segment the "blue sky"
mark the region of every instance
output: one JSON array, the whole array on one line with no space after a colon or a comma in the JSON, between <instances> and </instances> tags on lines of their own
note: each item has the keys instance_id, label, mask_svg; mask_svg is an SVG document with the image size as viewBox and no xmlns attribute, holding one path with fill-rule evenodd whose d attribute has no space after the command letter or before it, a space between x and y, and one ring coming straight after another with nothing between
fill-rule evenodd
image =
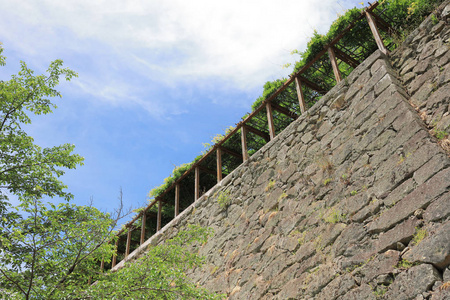
<instances>
[{"instance_id":1,"label":"blue sky","mask_svg":"<svg viewBox=\"0 0 450 300\"><path fill-rule=\"evenodd\" d=\"M51 61L58 58L64 60L65 65L78 72L79 77L59 85L64 98L55 100L58 107L51 115L33 117L33 124L26 128L40 146L47 147L68 142L76 145L76 152L85 157L85 165L66 173L62 179L74 195L76 204L87 204L92 195L95 206L103 210L110 210L117 206L119 190L122 186L125 205L137 207L147 204L147 193L154 187L160 185L176 165L192 161L204 149L202 143L210 142L213 136L238 122L245 113L250 111L251 103L262 94L263 83L289 75L293 69L281 67L287 63L292 63L299 57L290 55L293 49L303 50L314 29L325 34L333 20L346 9L361 5L360 1L324 0L261 1L151 0L144 1L90 0L65 1L53 0L30 1L0 0L3 15L0 19L0 40L3 44L8 64L0 69L0 80L5 80L18 71L20 59L38 73L43 73Z\"/></svg>"}]
</instances>

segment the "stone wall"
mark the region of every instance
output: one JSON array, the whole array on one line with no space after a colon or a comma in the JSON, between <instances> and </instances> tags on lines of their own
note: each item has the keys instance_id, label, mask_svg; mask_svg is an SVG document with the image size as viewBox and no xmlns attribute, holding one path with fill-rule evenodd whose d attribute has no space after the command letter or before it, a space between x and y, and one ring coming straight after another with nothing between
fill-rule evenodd
<instances>
[{"instance_id":1,"label":"stone wall","mask_svg":"<svg viewBox=\"0 0 450 300\"><path fill-rule=\"evenodd\" d=\"M450 269L450 159L445 150L446 139L436 134L449 129L449 46L450 28L442 21L435 25L430 17L406 42L404 46L389 58L377 51L327 94L318 103L211 190L133 253L130 260L152 244L156 244L173 235L187 224L199 224L213 228L216 234L205 244L195 250L206 257L206 264L189 275L193 280L211 290L224 293L233 299L448 299L450 295Z\"/></svg>"}]
</instances>

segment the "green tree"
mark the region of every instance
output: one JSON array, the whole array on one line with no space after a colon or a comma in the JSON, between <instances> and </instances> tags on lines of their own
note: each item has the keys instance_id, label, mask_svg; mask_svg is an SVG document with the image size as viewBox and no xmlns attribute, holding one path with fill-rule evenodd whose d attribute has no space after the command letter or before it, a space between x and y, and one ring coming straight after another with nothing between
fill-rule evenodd
<instances>
[{"instance_id":1,"label":"green tree","mask_svg":"<svg viewBox=\"0 0 450 300\"><path fill-rule=\"evenodd\" d=\"M108 213L103 213L91 206L78 206L64 202L56 205L50 203L45 204L33 197L20 198L21 204L14 208L17 212L14 219L4 219L0 228L0 287L1 293L6 294L12 299L63 299L62 295L69 293L77 295L87 288L89 278L94 277L100 273L100 260L110 261L114 250L113 244L109 242L115 238L113 230L116 225L118 218L112 218Z\"/></svg>"},{"instance_id":2,"label":"green tree","mask_svg":"<svg viewBox=\"0 0 450 300\"><path fill-rule=\"evenodd\" d=\"M3 211L7 196L6 191L19 196L32 196L38 198L45 196L57 196L69 199L73 196L63 190L67 187L57 178L64 174L63 168L74 169L77 165L81 165L84 159L80 156L72 153L74 149L74 144L65 144L49 148L42 148L34 144L34 139L21 128L22 124L31 124L30 114L38 115L51 113L56 106L49 98L61 97L60 93L55 89L63 75L67 81L77 75L74 71L62 67L62 60L55 60L50 65L47 71L47 75L36 75L23 61L18 75L13 75L9 81L0 81L0 200L3 204ZM2 54L3 50L0 46L0 65L5 65L5 58Z\"/></svg>"},{"instance_id":3,"label":"green tree","mask_svg":"<svg viewBox=\"0 0 450 300\"><path fill-rule=\"evenodd\" d=\"M115 250L113 241L116 237L113 229L121 215L120 210L115 213L115 217L101 212L91 206L77 206L69 203L53 204L45 204L34 198L21 198L21 204L14 209L21 212L15 219L4 220L0 228L0 298L7 295L6 299L223 299L224 295L217 295L197 286L187 278L188 271L201 266L205 260L194 249L205 242L212 233L210 229L197 226L193 226L181 231L173 238L157 246L151 246L145 255L115 272L101 273L100 262L109 263ZM89 281L96 281L93 285L89 285Z\"/></svg>"},{"instance_id":4,"label":"green tree","mask_svg":"<svg viewBox=\"0 0 450 300\"><path fill-rule=\"evenodd\" d=\"M187 278L186 273L193 268L200 267L205 259L196 253L195 248L206 242L207 238L212 234L211 229L194 226L190 226L185 230L180 231L174 238L170 239L159 245L150 247L145 255L135 261L128 263L122 268L115 272L111 272L100 279L82 294L82 298L95 299L164 299L168 300L173 299L224 299L226 296L211 293L204 289L198 287Z\"/></svg>"}]
</instances>

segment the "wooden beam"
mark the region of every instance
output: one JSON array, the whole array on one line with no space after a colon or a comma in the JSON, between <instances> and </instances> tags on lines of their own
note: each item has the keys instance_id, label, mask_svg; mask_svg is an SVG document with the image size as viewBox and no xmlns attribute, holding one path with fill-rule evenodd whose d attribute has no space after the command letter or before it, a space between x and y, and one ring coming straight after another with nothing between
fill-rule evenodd
<instances>
[{"instance_id":1,"label":"wooden beam","mask_svg":"<svg viewBox=\"0 0 450 300\"><path fill-rule=\"evenodd\" d=\"M241 129L241 140L242 154L243 160L244 162L249 159L247 144L247 126L243 126Z\"/></svg>"},{"instance_id":2,"label":"wooden beam","mask_svg":"<svg viewBox=\"0 0 450 300\"><path fill-rule=\"evenodd\" d=\"M272 108L277 111L295 120L298 118L298 115L295 113L291 111L287 108L274 103L272 103Z\"/></svg>"},{"instance_id":3,"label":"wooden beam","mask_svg":"<svg viewBox=\"0 0 450 300\"><path fill-rule=\"evenodd\" d=\"M146 210L144 210L142 216L141 224L141 228L140 245L142 245L143 244L145 240L146 226Z\"/></svg>"},{"instance_id":4,"label":"wooden beam","mask_svg":"<svg viewBox=\"0 0 450 300\"><path fill-rule=\"evenodd\" d=\"M245 127L247 131L247 132L251 132L261 137L267 142L271 141L270 140L270 136L267 133L253 127L249 125L245 124L242 126Z\"/></svg>"},{"instance_id":5,"label":"wooden beam","mask_svg":"<svg viewBox=\"0 0 450 300\"><path fill-rule=\"evenodd\" d=\"M112 260L112 268L116 265L117 259L117 253L118 249L119 237L117 237L117 239L115 243L115 248Z\"/></svg>"},{"instance_id":6,"label":"wooden beam","mask_svg":"<svg viewBox=\"0 0 450 300\"><path fill-rule=\"evenodd\" d=\"M178 182L175 186L175 217L177 217L179 213L179 209L180 193L180 185Z\"/></svg>"},{"instance_id":7,"label":"wooden beam","mask_svg":"<svg viewBox=\"0 0 450 300\"><path fill-rule=\"evenodd\" d=\"M328 91L325 89L321 87L317 84L311 81L305 77L300 75L298 77L302 82L304 85L321 94L326 94Z\"/></svg>"},{"instance_id":8,"label":"wooden beam","mask_svg":"<svg viewBox=\"0 0 450 300\"><path fill-rule=\"evenodd\" d=\"M162 206L162 202L159 198L158 200L158 206L157 223L157 230L156 230L157 232L160 231L161 227L161 222Z\"/></svg>"},{"instance_id":9,"label":"wooden beam","mask_svg":"<svg viewBox=\"0 0 450 300\"><path fill-rule=\"evenodd\" d=\"M305 113L305 112L307 109L305 101L304 96L302 89L301 80L300 81L299 77L295 77L295 81L297 93L298 98L299 102L300 109L302 114Z\"/></svg>"},{"instance_id":10,"label":"wooden beam","mask_svg":"<svg viewBox=\"0 0 450 300\"><path fill-rule=\"evenodd\" d=\"M127 237L126 246L125 256L124 258L126 259L130 252L131 238L131 234L132 230L131 227L128 227Z\"/></svg>"},{"instance_id":11,"label":"wooden beam","mask_svg":"<svg viewBox=\"0 0 450 300\"><path fill-rule=\"evenodd\" d=\"M354 68L356 68L359 64L359 62L354 59L350 56L341 50L335 47L332 47L336 56L337 57L344 62Z\"/></svg>"},{"instance_id":12,"label":"wooden beam","mask_svg":"<svg viewBox=\"0 0 450 300\"><path fill-rule=\"evenodd\" d=\"M392 34L392 33L397 34L398 34L398 31L394 28L391 25L378 15L376 14L372 11L371 14L376 21L380 28L381 29L386 32Z\"/></svg>"},{"instance_id":13,"label":"wooden beam","mask_svg":"<svg viewBox=\"0 0 450 300\"><path fill-rule=\"evenodd\" d=\"M217 175L217 171L215 170L213 170L203 166L198 166L198 167L200 170L201 171L208 174L216 176Z\"/></svg>"},{"instance_id":14,"label":"wooden beam","mask_svg":"<svg viewBox=\"0 0 450 300\"><path fill-rule=\"evenodd\" d=\"M329 59L330 59L332 66L334 75L337 83L339 83L342 79L336 58L333 48L334 47L329 47L328 50Z\"/></svg>"},{"instance_id":15,"label":"wooden beam","mask_svg":"<svg viewBox=\"0 0 450 300\"><path fill-rule=\"evenodd\" d=\"M220 147L216 149L216 157L217 175L217 182L220 182L222 179L222 151Z\"/></svg>"},{"instance_id":16,"label":"wooden beam","mask_svg":"<svg viewBox=\"0 0 450 300\"><path fill-rule=\"evenodd\" d=\"M388 54L388 50L386 48L380 35L375 21L372 16L370 12L367 11L365 14L371 30L374 37L379 50L383 52L383 53L387 55Z\"/></svg>"},{"instance_id":17,"label":"wooden beam","mask_svg":"<svg viewBox=\"0 0 450 300\"><path fill-rule=\"evenodd\" d=\"M222 151L223 152L231 155L237 157L235 158L243 159L242 155L241 154L234 151L230 149L226 148L222 146L220 146L220 147Z\"/></svg>"},{"instance_id":18,"label":"wooden beam","mask_svg":"<svg viewBox=\"0 0 450 300\"><path fill-rule=\"evenodd\" d=\"M200 170L199 166L196 166L195 171L195 190L194 201L196 201L200 196Z\"/></svg>"},{"instance_id":19,"label":"wooden beam","mask_svg":"<svg viewBox=\"0 0 450 300\"><path fill-rule=\"evenodd\" d=\"M270 139L272 140L275 136L275 130L273 118L272 103L268 102L267 101L266 106L267 117L269 130Z\"/></svg>"}]
</instances>

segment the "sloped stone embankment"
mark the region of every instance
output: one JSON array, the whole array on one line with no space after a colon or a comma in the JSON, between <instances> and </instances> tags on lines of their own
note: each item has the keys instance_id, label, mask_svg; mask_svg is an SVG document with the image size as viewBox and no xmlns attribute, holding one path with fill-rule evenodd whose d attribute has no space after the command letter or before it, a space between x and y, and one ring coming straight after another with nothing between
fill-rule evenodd
<instances>
[{"instance_id":1,"label":"sloped stone embankment","mask_svg":"<svg viewBox=\"0 0 450 300\"><path fill-rule=\"evenodd\" d=\"M192 250L206 256L206 265L189 275L192 279L210 289L227 294L232 299L450 299L450 160L442 136L437 134L450 128L449 99L450 54L449 49L450 27L430 17L390 59L377 51L335 87L314 106L236 170L173 221L147 244L158 243L185 225L192 223L212 227L216 232L208 243Z\"/></svg>"}]
</instances>

